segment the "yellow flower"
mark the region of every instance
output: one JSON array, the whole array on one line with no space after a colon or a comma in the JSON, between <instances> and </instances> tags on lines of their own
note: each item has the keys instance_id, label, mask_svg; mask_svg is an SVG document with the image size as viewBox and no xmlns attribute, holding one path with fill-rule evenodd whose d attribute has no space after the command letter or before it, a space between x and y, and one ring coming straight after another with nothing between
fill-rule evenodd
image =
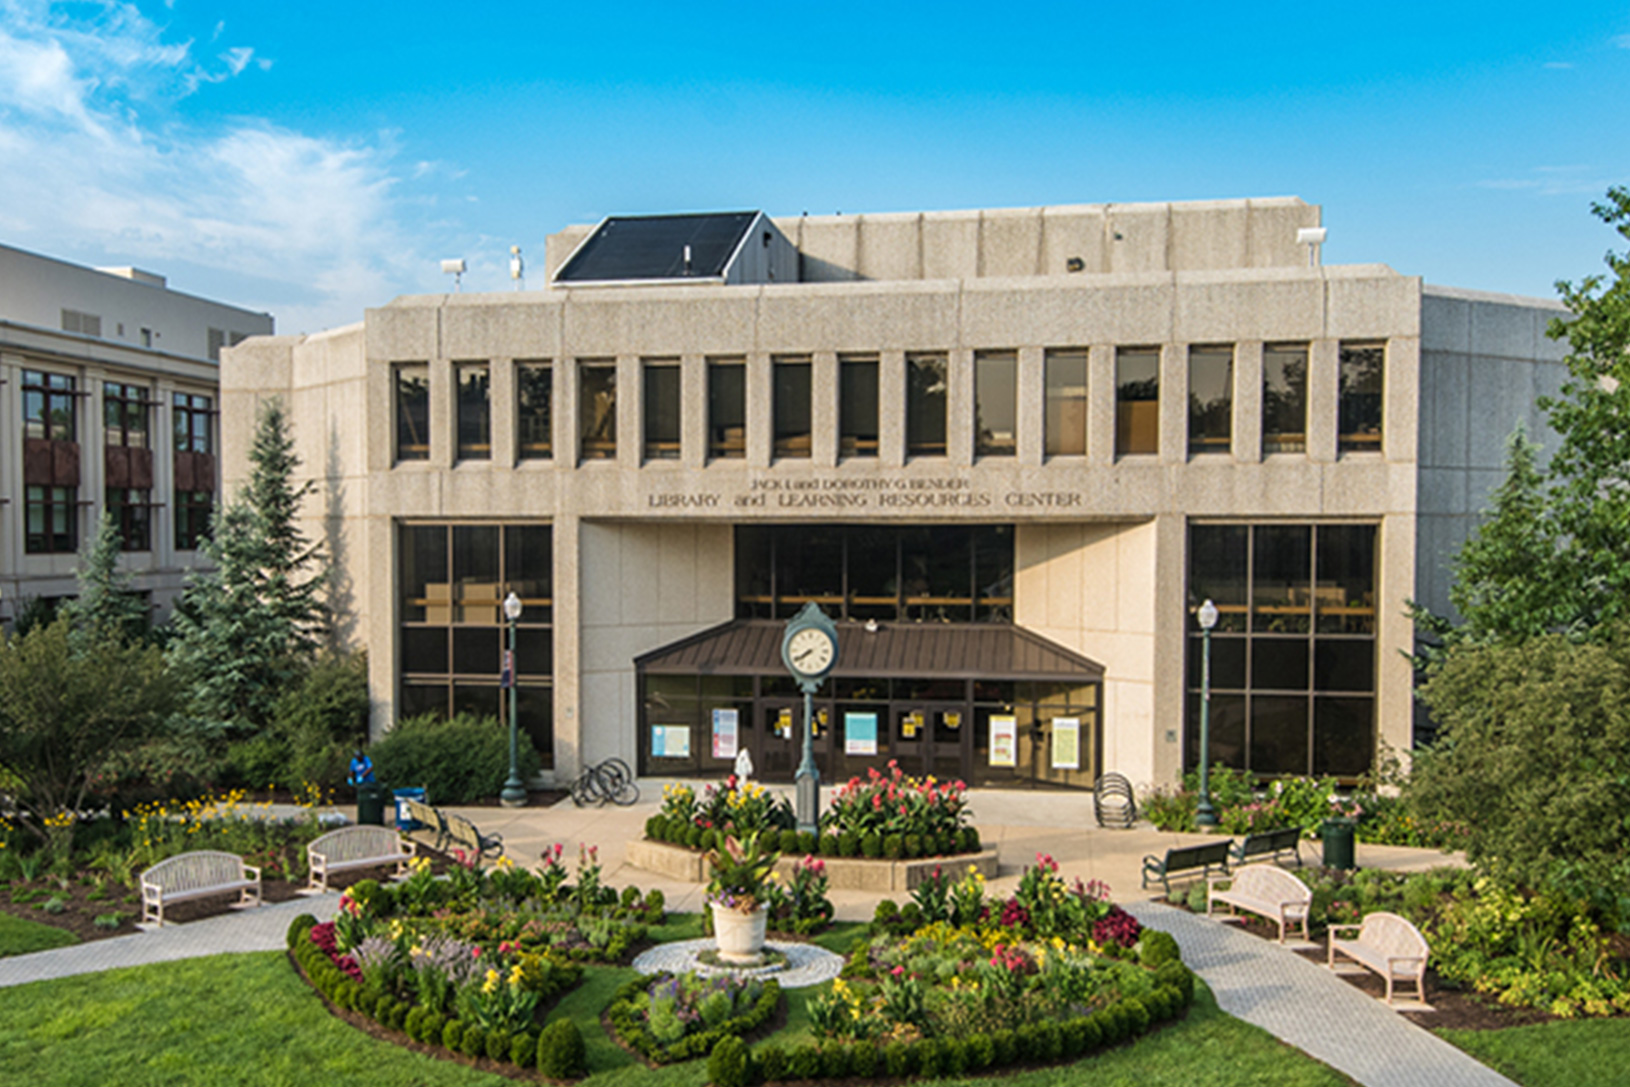
<instances>
[{"instance_id":1,"label":"yellow flower","mask_svg":"<svg viewBox=\"0 0 1630 1087\"><path fill-rule=\"evenodd\" d=\"M496 969L489 968L486 972L485 981L482 987L482 992L489 994L495 992L498 986L501 976Z\"/></svg>"}]
</instances>

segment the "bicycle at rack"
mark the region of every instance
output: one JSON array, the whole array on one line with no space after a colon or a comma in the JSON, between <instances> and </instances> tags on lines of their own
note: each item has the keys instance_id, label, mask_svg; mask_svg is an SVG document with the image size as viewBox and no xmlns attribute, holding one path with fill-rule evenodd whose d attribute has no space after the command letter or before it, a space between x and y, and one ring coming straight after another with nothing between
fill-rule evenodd
<instances>
[{"instance_id":1,"label":"bicycle at rack","mask_svg":"<svg viewBox=\"0 0 1630 1087\"><path fill-rule=\"evenodd\" d=\"M633 774L627 764L619 758L612 757L594 766L586 768L572 786L571 795L574 805L580 807L590 804L602 806L609 801L619 806L631 806L639 800L639 790Z\"/></svg>"}]
</instances>

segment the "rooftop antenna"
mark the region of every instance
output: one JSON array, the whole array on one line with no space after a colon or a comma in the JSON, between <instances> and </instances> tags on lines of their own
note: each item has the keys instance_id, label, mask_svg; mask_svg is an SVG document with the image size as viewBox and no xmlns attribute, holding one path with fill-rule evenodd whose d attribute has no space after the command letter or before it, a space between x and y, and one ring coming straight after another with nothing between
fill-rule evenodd
<instances>
[{"instance_id":1,"label":"rooftop antenna","mask_svg":"<svg viewBox=\"0 0 1630 1087\"><path fill-rule=\"evenodd\" d=\"M455 278L455 292L461 292L462 286L462 276L466 270L466 261L460 257L452 259L445 259L440 262L441 271L445 274L452 274Z\"/></svg>"},{"instance_id":2,"label":"rooftop antenna","mask_svg":"<svg viewBox=\"0 0 1630 1087\"><path fill-rule=\"evenodd\" d=\"M690 245L686 244L683 248L683 257L684 275L690 276L692 268L692 250Z\"/></svg>"},{"instance_id":3,"label":"rooftop antenna","mask_svg":"<svg viewBox=\"0 0 1630 1087\"><path fill-rule=\"evenodd\" d=\"M1308 246L1309 267L1318 267L1320 263L1320 250L1327 237L1327 229L1322 227L1299 228L1297 232L1297 243Z\"/></svg>"},{"instance_id":4,"label":"rooftop antenna","mask_svg":"<svg viewBox=\"0 0 1630 1087\"><path fill-rule=\"evenodd\" d=\"M511 245L510 250L510 276L515 282L517 291L524 290L524 263L521 253L521 248L517 245Z\"/></svg>"}]
</instances>

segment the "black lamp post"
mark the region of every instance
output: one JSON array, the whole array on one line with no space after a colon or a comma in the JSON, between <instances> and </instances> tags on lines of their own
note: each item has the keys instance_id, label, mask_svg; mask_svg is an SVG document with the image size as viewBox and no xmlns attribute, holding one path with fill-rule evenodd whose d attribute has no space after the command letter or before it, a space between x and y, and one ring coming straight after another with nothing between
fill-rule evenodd
<instances>
[{"instance_id":1,"label":"black lamp post","mask_svg":"<svg viewBox=\"0 0 1630 1087\"><path fill-rule=\"evenodd\" d=\"M503 601L503 612L508 622L508 629L509 741L509 773L500 795L502 805L506 807L524 807L527 803L526 787L520 778L518 762L518 723L517 718L518 684L516 654L516 626L524 607L520 599L512 590Z\"/></svg>"},{"instance_id":2,"label":"black lamp post","mask_svg":"<svg viewBox=\"0 0 1630 1087\"><path fill-rule=\"evenodd\" d=\"M1195 822L1199 827L1215 827L1218 821L1212 805L1209 790L1209 727L1211 635L1219 617L1218 609L1210 599L1206 599L1198 610L1197 618L1202 631L1203 646L1202 657L1202 682L1200 720L1200 777L1199 794Z\"/></svg>"}]
</instances>

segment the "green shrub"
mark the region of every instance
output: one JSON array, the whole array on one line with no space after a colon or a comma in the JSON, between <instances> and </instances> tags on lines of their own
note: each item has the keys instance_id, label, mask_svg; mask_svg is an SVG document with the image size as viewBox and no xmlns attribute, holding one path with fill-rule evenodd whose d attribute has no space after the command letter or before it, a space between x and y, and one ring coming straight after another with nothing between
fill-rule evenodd
<instances>
[{"instance_id":1,"label":"green shrub","mask_svg":"<svg viewBox=\"0 0 1630 1087\"><path fill-rule=\"evenodd\" d=\"M710 851L718 848L719 844L718 832L715 829L709 828L703 830L699 844L701 849Z\"/></svg>"},{"instance_id":2,"label":"green shrub","mask_svg":"<svg viewBox=\"0 0 1630 1087\"><path fill-rule=\"evenodd\" d=\"M726 1034L714 1047L707 1060L707 1073L713 1087L747 1087L751 1080L751 1064L746 1043L736 1035Z\"/></svg>"},{"instance_id":3,"label":"green shrub","mask_svg":"<svg viewBox=\"0 0 1630 1087\"><path fill-rule=\"evenodd\" d=\"M537 1057L537 1037L529 1033L521 1032L511 1036L510 1051L508 1055L510 1063L523 1068L530 1068L535 1065Z\"/></svg>"},{"instance_id":4,"label":"green shrub","mask_svg":"<svg viewBox=\"0 0 1630 1087\"><path fill-rule=\"evenodd\" d=\"M766 1082L780 1081L787 1078L788 1059L786 1051L781 1045L770 1045L758 1052L754 1057L753 1062L761 1079Z\"/></svg>"},{"instance_id":5,"label":"green shrub","mask_svg":"<svg viewBox=\"0 0 1630 1087\"><path fill-rule=\"evenodd\" d=\"M858 833L851 831L845 831L839 835L839 852L842 857L851 858L859 855L860 847L860 839Z\"/></svg>"},{"instance_id":6,"label":"green shrub","mask_svg":"<svg viewBox=\"0 0 1630 1087\"><path fill-rule=\"evenodd\" d=\"M1180 961L1170 960L1160 965L1155 971L1155 982L1157 986L1168 986L1174 989L1180 998L1181 1006L1186 1006L1192 1002L1194 989L1194 976L1192 971Z\"/></svg>"},{"instance_id":7,"label":"green shrub","mask_svg":"<svg viewBox=\"0 0 1630 1087\"><path fill-rule=\"evenodd\" d=\"M896 834L884 835L882 846L882 854L884 858L894 860L901 859L904 853L903 836Z\"/></svg>"},{"instance_id":8,"label":"green shrub","mask_svg":"<svg viewBox=\"0 0 1630 1087\"><path fill-rule=\"evenodd\" d=\"M990 1035L993 1052L991 1067L1001 1068L1013 1064L1018 1058L1017 1038L1012 1030L997 1030Z\"/></svg>"},{"instance_id":9,"label":"green shrub","mask_svg":"<svg viewBox=\"0 0 1630 1087\"><path fill-rule=\"evenodd\" d=\"M830 1079L841 1079L849 1075L850 1067L850 1052L848 1046L840 1044L829 1044L820 1050L821 1076Z\"/></svg>"},{"instance_id":10,"label":"green shrub","mask_svg":"<svg viewBox=\"0 0 1630 1087\"><path fill-rule=\"evenodd\" d=\"M1086 1016L1065 1022L1065 1054L1072 1057L1079 1056L1092 1052L1101 1042L1101 1025L1096 1016Z\"/></svg>"},{"instance_id":11,"label":"green shrub","mask_svg":"<svg viewBox=\"0 0 1630 1087\"><path fill-rule=\"evenodd\" d=\"M914 932L923 925L922 909L916 901L906 903L900 910L898 922L903 932Z\"/></svg>"},{"instance_id":12,"label":"green shrub","mask_svg":"<svg viewBox=\"0 0 1630 1087\"><path fill-rule=\"evenodd\" d=\"M883 1048L883 1066L887 1075L893 1078L904 1078L913 1074L917 1068L913 1046L900 1041L892 1041Z\"/></svg>"},{"instance_id":13,"label":"green shrub","mask_svg":"<svg viewBox=\"0 0 1630 1087\"><path fill-rule=\"evenodd\" d=\"M914 859L923 856L923 843L921 834L910 833L905 835L903 841L904 855L906 859Z\"/></svg>"},{"instance_id":14,"label":"green shrub","mask_svg":"<svg viewBox=\"0 0 1630 1087\"><path fill-rule=\"evenodd\" d=\"M875 859L881 857L882 851L882 836L875 832L868 832L860 838L861 855L867 858Z\"/></svg>"},{"instance_id":15,"label":"green shrub","mask_svg":"<svg viewBox=\"0 0 1630 1087\"><path fill-rule=\"evenodd\" d=\"M817 851L817 835L810 831L798 831L796 852L806 855L814 855Z\"/></svg>"},{"instance_id":16,"label":"green shrub","mask_svg":"<svg viewBox=\"0 0 1630 1087\"><path fill-rule=\"evenodd\" d=\"M696 849L701 849L706 833L702 828L693 825L687 828L685 834L685 844L691 848Z\"/></svg>"},{"instance_id":17,"label":"green shrub","mask_svg":"<svg viewBox=\"0 0 1630 1087\"><path fill-rule=\"evenodd\" d=\"M318 923L317 918L309 913L302 913L293 919L286 932L286 938L287 946L291 949L295 948L300 941L308 941L309 930Z\"/></svg>"},{"instance_id":18,"label":"green shrub","mask_svg":"<svg viewBox=\"0 0 1630 1087\"><path fill-rule=\"evenodd\" d=\"M465 1027L459 1049L465 1056L476 1057L484 1056L486 1052L486 1031L477 1024L470 1024Z\"/></svg>"},{"instance_id":19,"label":"green shrub","mask_svg":"<svg viewBox=\"0 0 1630 1087\"><path fill-rule=\"evenodd\" d=\"M777 843L779 851L787 855L792 855L798 851L798 833L793 830L783 830L778 833Z\"/></svg>"},{"instance_id":20,"label":"green shrub","mask_svg":"<svg viewBox=\"0 0 1630 1087\"><path fill-rule=\"evenodd\" d=\"M569 1019L559 1019L547 1025L539 1036L537 1050L539 1072L546 1078L556 1080L581 1078L587 1071L584 1039L575 1022Z\"/></svg>"},{"instance_id":21,"label":"green shrub","mask_svg":"<svg viewBox=\"0 0 1630 1087\"><path fill-rule=\"evenodd\" d=\"M660 815L653 815L645 821L645 838L655 841L663 841L666 828L666 819Z\"/></svg>"},{"instance_id":22,"label":"green shrub","mask_svg":"<svg viewBox=\"0 0 1630 1087\"><path fill-rule=\"evenodd\" d=\"M1121 1002L1122 1018L1127 1021L1126 1036L1134 1037L1143 1034L1149 1027L1152 1020L1149 1010L1140 998L1128 998Z\"/></svg>"},{"instance_id":23,"label":"green shrub","mask_svg":"<svg viewBox=\"0 0 1630 1087\"><path fill-rule=\"evenodd\" d=\"M941 1041L941 1062L943 1074L950 1076L963 1074L968 1068L968 1048L964 1039L955 1037L948 1037Z\"/></svg>"},{"instance_id":24,"label":"green shrub","mask_svg":"<svg viewBox=\"0 0 1630 1087\"><path fill-rule=\"evenodd\" d=\"M442 1045L448 1049L456 1052L460 1050L465 1031L463 1022L455 1018L446 1022L442 1030L441 1039Z\"/></svg>"},{"instance_id":25,"label":"green shrub","mask_svg":"<svg viewBox=\"0 0 1630 1087\"><path fill-rule=\"evenodd\" d=\"M646 894L643 903L644 920L648 924L661 924L665 917L665 894L659 889L653 889Z\"/></svg>"},{"instance_id":26,"label":"green shrub","mask_svg":"<svg viewBox=\"0 0 1630 1087\"><path fill-rule=\"evenodd\" d=\"M424 785L432 802L441 805L465 804L498 794L508 774L508 734L493 717L480 718L462 714L447 720L430 714L402 720L371 749L378 779L389 786ZM520 742L521 777L524 781L536 774L540 759L530 740L523 736Z\"/></svg>"},{"instance_id":27,"label":"green shrub","mask_svg":"<svg viewBox=\"0 0 1630 1087\"><path fill-rule=\"evenodd\" d=\"M1142 933L1139 941L1140 961L1145 968L1154 969L1170 961L1181 961L1181 954L1177 941L1169 933L1159 930L1145 928Z\"/></svg>"},{"instance_id":28,"label":"green shrub","mask_svg":"<svg viewBox=\"0 0 1630 1087\"><path fill-rule=\"evenodd\" d=\"M820 854L824 857L835 857L840 855L841 848L839 836L835 834L823 834L820 838Z\"/></svg>"},{"instance_id":29,"label":"green shrub","mask_svg":"<svg viewBox=\"0 0 1630 1087\"><path fill-rule=\"evenodd\" d=\"M1060 1024L1053 1020L1044 1020L1036 1026L1037 1036L1033 1043L1032 1058L1042 1062L1056 1062L1063 1054L1063 1040Z\"/></svg>"},{"instance_id":30,"label":"green shrub","mask_svg":"<svg viewBox=\"0 0 1630 1087\"><path fill-rule=\"evenodd\" d=\"M413 1041L422 1041L421 1032L423 1021L427 1013L427 1009L414 1005L405 1016L403 1029Z\"/></svg>"},{"instance_id":31,"label":"green shrub","mask_svg":"<svg viewBox=\"0 0 1630 1087\"><path fill-rule=\"evenodd\" d=\"M972 826L959 829L957 833L959 852L979 852L981 845L977 829Z\"/></svg>"},{"instance_id":32,"label":"green shrub","mask_svg":"<svg viewBox=\"0 0 1630 1087\"><path fill-rule=\"evenodd\" d=\"M913 1048L917 1067L916 1071L924 1078L937 1078L944 1070L944 1047L939 1039L926 1038L917 1042Z\"/></svg>"},{"instance_id":33,"label":"green shrub","mask_svg":"<svg viewBox=\"0 0 1630 1087\"><path fill-rule=\"evenodd\" d=\"M431 1045L440 1044L445 1045L444 1039L447 1022L446 1018L438 1013L432 1012L424 1018L421 1027L421 1041Z\"/></svg>"},{"instance_id":34,"label":"green shrub","mask_svg":"<svg viewBox=\"0 0 1630 1087\"><path fill-rule=\"evenodd\" d=\"M892 899L882 899L877 904L874 910L873 925L885 931L897 922L899 914L899 907Z\"/></svg>"},{"instance_id":35,"label":"green shrub","mask_svg":"<svg viewBox=\"0 0 1630 1087\"><path fill-rule=\"evenodd\" d=\"M807 1043L791 1050L787 1062L787 1076L792 1079L814 1079L819 1077L821 1070L821 1052L813 1043Z\"/></svg>"},{"instance_id":36,"label":"green shrub","mask_svg":"<svg viewBox=\"0 0 1630 1087\"><path fill-rule=\"evenodd\" d=\"M512 1035L506 1030L496 1029L487 1033L485 1041L485 1053L488 1058L495 1061L503 1061L508 1059L513 1041Z\"/></svg>"},{"instance_id":37,"label":"green shrub","mask_svg":"<svg viewBox=\"0 0 1630 1087\"><path fill-rule=\"evenodd\" d=\"M876 1074L879 1061L879 1052L875 1044L869 1041L861 1041L850 1048L850 1074L859 1079L871 1079Z\"/></svg>"}]
</instances>

